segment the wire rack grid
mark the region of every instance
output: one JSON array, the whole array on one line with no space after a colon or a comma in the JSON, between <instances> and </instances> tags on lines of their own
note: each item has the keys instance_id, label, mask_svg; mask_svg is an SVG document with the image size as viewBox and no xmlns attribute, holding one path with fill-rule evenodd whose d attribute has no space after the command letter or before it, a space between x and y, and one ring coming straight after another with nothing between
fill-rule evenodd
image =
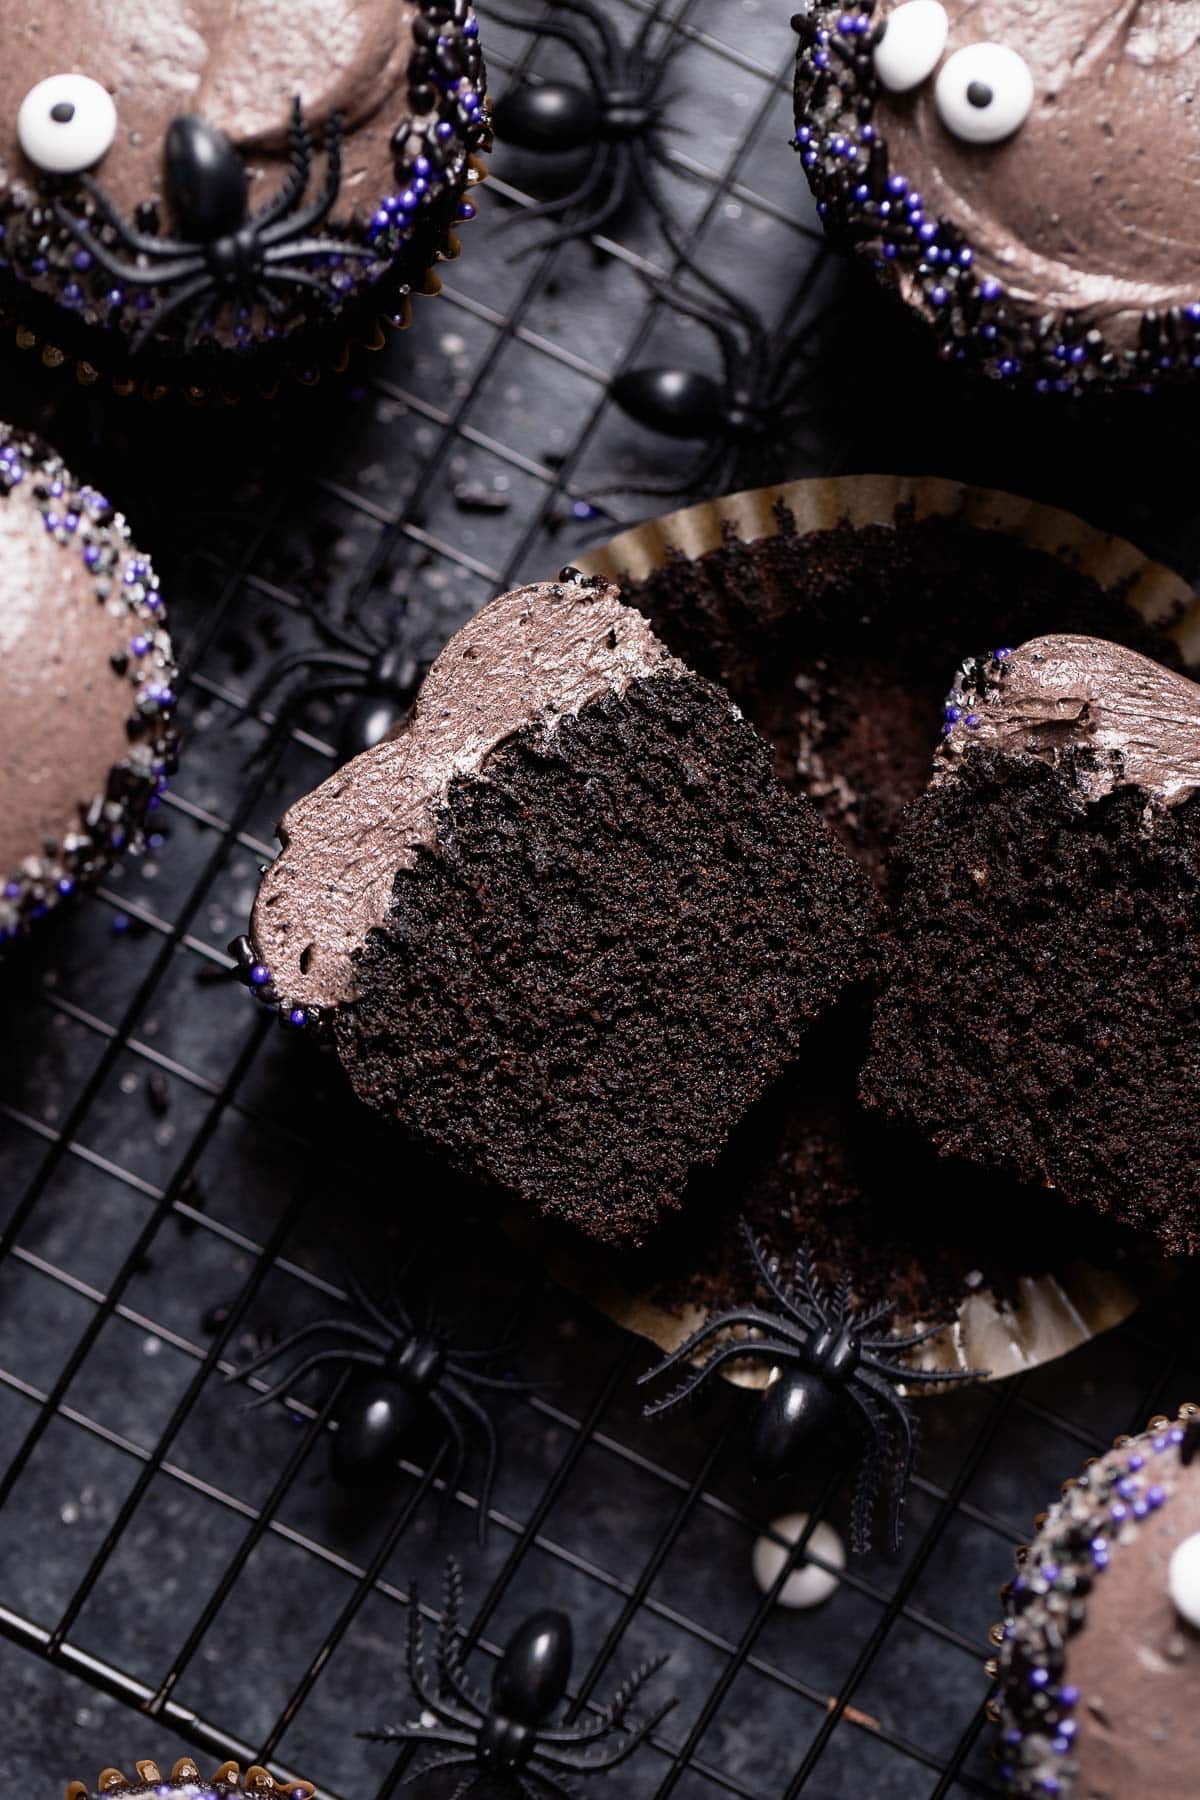
<instances>
[{"instance_id":1,"label":"wire rack grid","mask_svg":"<svg viewBox=\"0 0 1200 1800\"><path fill-rule=\"evenodd\" d=\"M331 767L334 706L285 731L246 698L274 657L314 644L313 608L428 657L493 592L558 568L596 523L588 492L615 473L660 473L678 453L632 428L606 401L611 376L670 347L712 367L713 344L655 297L674 259L651 210L631 206L613 237L534 250L500 222L534 202L529 162L498 155L483 217L434 305L348 388L318 390L299 413L152 425L13 376L11 410L44 426L87 473L103 474L166 572L182 659L186 754L153 844L6 969L0 1077L0 1655L5 1696L0 1771L20 1791L51 1795L67 1776L152 1755L256 1758L315 1781L328 1800L385 1800L413 1774L413 1757L354 1734L408 1714L402 1667L411 1581L434 1618L442 1558L456 1551L465 1568L472 1665L482 1679L512 1626L537 1604L563 1605L577 1632L571 1716L596 1708L638 1660L667 1651L678 1707L610 1787L625 1796L915 1800L997 1792L983 1730L985 1635L1014 1544L1060 1480L1115 1435L1200 1388L1169 1311L1127 1326L1056 1366L923 1407L923 1456L902 1554L853 1561L824 1608L796 1614L774 1604L806 1534L765 1596L751 1580L750 1550L773 1516L795 1506L845 1525L838 1467L816 1466L779 1496L746 1485L740 1397L714 1393L686 1420L644 1424L632 1383L649 1354L533 1269L471 1197L350 1109L327 1068L255 1013L227 977L226 940L243 926L279 811ZM663 187L687 252L742 277L769 324L812 322L813 418L780 453L780 478L841 468L863 453L845 344L861 304L823 243L788 147L790 36L775 0L657 0L650 53L671 59L672 122ZM536 1386L498 1399L503 1458L485 1550L474 1549L479 1468L446 1496L444 1447L418 1443L385 1492L348 1497L329 1479L324 1439L339 1387L251 1413L225 1378L257 1350L344 1301L343 1268L406 1262L470 1342L519 1331L514 1369ZM484 24L494 84L575 72L529 6L530 30ZM879 356L893 364L905 340L867 311ZM604 0L626 35L646 16L642 3ZM1012 426L989 449L1003 471L1017 468ZM1029 482L1065 499L1077 476L1057 461L1058 481ZM880 435L867 459L888 465L896 448ZM827 404L829 369L848 379Z\"/></svg>"}]
</instances>

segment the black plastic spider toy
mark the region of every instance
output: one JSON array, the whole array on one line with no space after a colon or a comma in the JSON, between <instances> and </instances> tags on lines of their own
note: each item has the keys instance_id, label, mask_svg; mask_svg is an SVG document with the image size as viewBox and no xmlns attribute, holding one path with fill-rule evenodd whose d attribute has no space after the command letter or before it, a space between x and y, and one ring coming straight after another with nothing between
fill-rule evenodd
<instances>
[{"instance_id":1,"label":"black plastic spider toy","mask_svg":"<svg viewBox=\"0 0 1200 1800\"><path fill-rule=\"evenodd\" d=\"M297 97L289 128L289 173L277 193L252 215L247 215L247 169L226 134L195 115L181 116L171 123L165 139L166 189L181 236L167 237L139 229L124 218L96 179L85 174L80 179L96 210L95 220L79 219L62 200L55 200L55 213L82 247L117 281L131 288L162 291L133 342L138 351L169 316L191 308L185 346L193 349L212 302L262 303L274 314L282 309L279 286L312 289L335 300L336 292L304 265L332 257L374 258L374 250L339 239L311 236L331 211L341 184L341 123L338 114L331 115L325 136L326 174L318 193L304 205L312 167L313 145Z\"/></svg>"},{"instance_id":2,"label":"black plastic spider toy","mask_svg":"<svg viewBox=\"0 0 1200 1800\"><path fill-rule=\"evenodd\" d=\"M339 722L335 747L341 763L379 744L409 710L424 672L423 664L393 643L377 644L363 632L358 636L313 610L310 616L327 647L287 654L268 670L247 699L246 710L252 717L279 684L300 669L311 669L328 677L299 687L287 697L275 717L273 735L289 729L296 715L316 699L356 695L356 700Z\"/></svg>"},{"instance_id":3,"label":"black plastic spider toy","mask_svg":"<svg viewBox=\"0 0 1200 1800\"><path fill-rule=\"evenodd\" d=\"M637 188L662 216L664 210L654 170L664 160L660 140L666 101L660 92L668 61L649 57L649 41L657 13L651 8L627 48L599 7L586 0L557 0L561 10L574 16L572 20L538 19L536 30L563 40L578 57L588 77L588 86L567 82L524 83L508 91L494 104L493 125L497 138L519 149L561 157L587 148L593 152L584 175L568 192L515 214L508 224L521 224L537 218L559 219L578 207L582 213L542 243L565 242L598 231L619 213ZM513 28L533 27L533 22L488 7L490 17Z\"/></svg>"},{"instance_id":4,"label":"black plastic spider toy","mask_svg":"<svg viewBox=\"0 0 1200 1800\"><path fill-rule=\"evenodd\" d=\"M640 1379L641 1384L688 1360L738 1325L760 1335L721 1342L675 1391L644 1409L650 1418L692 1396L718 1369L733 1361L762 1360L774 1365L778 1374L761 1399L752 1426L748 1463L755 1477L770 1480L795 1470L806 1447L832 1424L840 1410L855 1414L866 1435L851 1507L851 1541L856 1552L868 1550L877 1498L885 1482L889 1486L888 1519L890 1548L899 1548L902 1506L914 1459L915 1423L899 1387L955 1384L982 1378L986 1371L925 1371L907 1366L897 1359L945 1329L939 1324L898 1336L885 1328L896 1303L887 1300L861 1312L851 1303L849 1282L844 1278L829 1296L817 1278L811 1252L803 1246L796 1253L793 1285L782 1281L743 1220L739 1222L756 1278L780 1309L776 1315L750 1306L716 1316Z\"/></svg>"},{"instance_id":5,"label":"black plastic spider toy","mask_svg":"<svg viewBox=\"0 0 1200 1800\"><path fill-rule=\"evenodd\" d=\"M374 1301L353 1276L346 1276L351 1295L372 1323L345 1318L321 1319L298 1329L228 1377L244 1380L300 1345L330 1334L343 1340L308 1353L268 1390L249 1403L254 1410L281 1396L313 1369L333 1363L374 1371L351 1382L334 1415L332 1466L335 1479L354 1488L387 1477L423 1410L429 1409L441 1420L454 1451L445 1487L447 1501L456 1490L466 1458L466 1440L460 1413L481 1430L488 1455L477 1515L477 1537L484 1543L498 1459L498 1439L491 1419L468 1389L524 1391L527 1385L481 1374L476 1367L503 1353L508 1345L453 1351L438 1327L431 1304L418 1325L396 1294L389 1295L390 1313Z\"/></svg>"},{"instance_id":6,"label":"black plastic spider toy","mask_svg":"<svg viewBox=\"0 0 1200 1800\"><path fill-rule=\"evenodd\" d=\"M490 1701L469 1684L462 1661L462 1582L456 1562L447 1567L446 1597L435 1646L436 1683L431 1683L425 1668L423 1634L416 1587L410 1588L407 1670L416 1700L431 1720L360 1734L373 1742L405 1741L446 1747L452 1753L431 1762L418 1772L422 1779L437 1770L462 1767L468 1772L449 1800L462 1800L481 1779L492 1778L502 1790L536 1800L545 1795L570 1796L567 1775L601 1773L629 1760L677 1703L672 1697L614 1748L602 1749L605 1738L625 1728L625 1715L643 1686L670 1660L664 1655L637 1669L589 1724L551 1726L548 1721L566 1693L574 1651L570 1619L555 1610L531 1615L510 1637L495 1670Z\"/></svg>"},{"instance_id":7,"label":"black plastic spider toy","mask_svg":"<svg viewBox=\"0 0 1200 1800\"><path fill-rule=\"evenodd\" d=\"M782 337L772 332L753 308L699 267L691 258L683 258L687 272L711 291L712 300L702 302L675 285L658 285L655 290L672 311L703 324L718 342L722 366L722 380L687 367L646 366L623 371L613 381L609 390L615 403L638 424L675 439L704 441L702 452L679 473L659 479L629 479L590 489L596 495L621 491L660 494L721 493L779 478L779 443L814 415L813 381L815 353L805 345L814 335L806 304L825 262L823 252L818 251L790 305L802 322Z\"/></svg>"}]
</instances>

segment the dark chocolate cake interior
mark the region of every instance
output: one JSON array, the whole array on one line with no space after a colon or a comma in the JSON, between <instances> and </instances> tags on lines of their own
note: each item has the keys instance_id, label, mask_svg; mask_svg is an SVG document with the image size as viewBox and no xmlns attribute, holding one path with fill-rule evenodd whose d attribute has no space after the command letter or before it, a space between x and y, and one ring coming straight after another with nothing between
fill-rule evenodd
<instances>
[{"instance_id":1,"label":"dark chocolate cake interior","mask_svg":"<svg viewBox=\"0 0 1200 1800\"><path fill-rule=\"evenodd\" d=\"M1170 1254L1200 1249L1200 1181L1194 1099L1200 1066L1200 792L1169 808L1130 786L1089 801L1077 763L1090 752L1071 747L1054 768L1031 757L978 749L909 809L893 850L893 922L863 1081L863 1096L883 1113L913 1125L938 1148L1056 1190L1134 1229L1152 1233Z\"/></svg>"},{"instance_id":2,"label":"dark chocolate cake interior","mask_svg":"<svg viewBox=\"0 0 1200 1800\"><path fill-rule=\"evenodd\" d=\"M809 803L776 781L768 748L721 692L703 680L675 672L639 679L558 723L520 731L491 756L481 777L455 781L437 818L437 845L397 875L388 919L355 954L356 997L333 1015L338 1053L360 1098L446 1150L459 1167L497 1182L546 1215L611 1243L636 1244L680 1201L690 1170L714 1160L733 1126L798 1052L813 1020L860 971L860 946L874 909L869 883Z\"/></svg>"},{"instance_id":3,"label":"dark chocolate cake interior","mask_svg":"<svg viewBox=\"0 0 1200 1800\"><path fill-rule=\"evenodd\" d=\"M926 789L952 672L964 655L1053 630L1110 637L1177 669L1181 661L1172 639L1063 558L1031 549L1012 537L946 518L919 520L900 510L893 526L844 526L802 535L784 508L777 536L744 543L730 534L720 548L696 560L677 554L644 580L625 582L624 591L674 653L725 685L774 747L776 769L784 783L811 798L880 883L901 809ZM741 1209L773 1248L786 1258L801 1237L812 1241L828 1267L846 1268L867 1295L895 1294L914 1314L951 1317L964 1295L985 1284L1004 1297L1013 1293L1020 1275L1041 1273L1079 1255L1121 1254L1121 1242L1043 1191L935 1156L917 1133L868 1118L856 1098L868 1020L853 1000L778 1088L745 1123L705 1184L704 1201L688 1208L688 1227L660 1245L651 1277L667 1305L693 1299L719 1307L746 1293L746 1277L732 1224Z\"/></svg>"}]
</instances>

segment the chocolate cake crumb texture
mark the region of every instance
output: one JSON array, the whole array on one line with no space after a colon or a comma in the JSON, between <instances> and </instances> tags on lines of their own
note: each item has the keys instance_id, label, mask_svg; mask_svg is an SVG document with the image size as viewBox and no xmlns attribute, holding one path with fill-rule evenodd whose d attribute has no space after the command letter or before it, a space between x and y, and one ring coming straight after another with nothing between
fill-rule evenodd
<instances>
[{"instance_id":1,"label":"chocolate cake crumb texture","mask_svg":"<svg viewBox=\"0 0 1200 1800\"><path fill-rule=\"evenodd\" d=\"M715 1157L733 1125L798 1051L814 1017L860 972L860 943L872 913L868 883L807 803L787 795L773 778L769 751L722 694L698 678L643 677L549 729L524 730L489 760L482 779L455 782L439 817L437 847L398 875L386 926L370 934L356 958L356 999L333 1013L336 1046L358 1096L550 1215L610 1243L638 1243L679 1201L690 1169Z\"/></svg>"},{"instance_id":2,"label":"chocolate cake crumb texture","mask_svg":"<svg viewBox=\"0 0 1200 1800\"><path fill-rule=\"evenodd\" d=\"M1194 794L1167 808L1137 788L1120 788L1090 803L1085 796L1095 753L1072 747L1054 768L1033 758L980 750L966 753L956 773L913 804L896 844L894 909L862 1091L867 1104L918 1129L941 1151L1007 1171L1154 1236L1168 1252L1188 1254L1200 1247L1200 1170L1193 1099L1200 1074L1200 944L1195 925L1200 894L1200 799Z\"/></svg>"}]
</instances>

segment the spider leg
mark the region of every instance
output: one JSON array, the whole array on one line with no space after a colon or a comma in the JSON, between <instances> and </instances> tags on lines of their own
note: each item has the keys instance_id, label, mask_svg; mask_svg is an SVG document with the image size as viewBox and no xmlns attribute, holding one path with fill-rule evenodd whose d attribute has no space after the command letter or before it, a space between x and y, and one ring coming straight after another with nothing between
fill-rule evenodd
<instances>
[{"instance_id":1,"label":"spider leg","mask_svg":"<svg viewBox=\"0 0 1200 1800\"><path fill-rule=\"evenodd\" d=\"M798 1360L795 1350L788 1346L775 1344L760 1339L751 1341L749 1345L740 1340L717 1348L698 1369L692 1370L684 1381L661 1398L646 1405L643 1409L643 1418L653 1418L679 1405L689 1398L724 1364L746 1359L748 1352L754 1356L775 1363Z\"/></svg>"},{"instance_id":2,"label":"spider leg","mask_svg":"<svg viewBox=\"0 0 1200 1800\"><path fill-rule=\"evenodd\" d=\"M269 270L286 261L322 256L348 256L368 260L378 260L379 252L368 245L356 245L346 240L334 238L303 238L298 241L284 240L264 250L263 261Z\"/></svg>"},{"instance_id":3,"label":"spider leg","mask_svg":"<svg viewBox=\"0 0 1200 1800\"><path fill-rule=\"evenodd\" d=\"M447 1769L476 1763L476 1758L473 1752L438 1758L426 1763L404 1779L401 1786L409 1786L417 1780ZM478 1769L473 1769L464 1784L456 1791L460 1794L467 1794L478 1779Z\"/></svg>"},{"instance_id":4,"label":"spider leg","mask_svg":"<svg viewBox=\"0 0 1200 1800\"><path fill-rule=\"evenodd\" d=\"M398 1725L355 1733L362 1741L379 1742L408 1742L444 1744L448 1746L459 1746L473 1753L475 1741L473 1733L468 1729L437 1725L427 1726L417 1723L410 1725ZM456 1759L464 1762L467 1758Z\"/></svg>"},{"instance_id":5,"label":"spider leg","mask_svg":"<svg viewBox=\"0 0 1200 1800\"><path fill-rule=\"evenodd\" d=\"M328 295L328 290L325 284L316 277L299 270L293 270L279 266L272 266L265 270L264 280L269 283L283 283Z\"/></svg>"},{"instance_id":6,"label":"spider leg","mask_svg":"<svg viewBox=\"0 0 1200 1800\"><path fill-rule=\"evenodd\" d=\"M279 219L292 212L306 190L311 170L312 145L310 133L304 120L300 97L295 96L288 132L290 166L288 174L276 194L253 215L251 224L259 233Z\"/></svg>"},{"instance_id":7,"label":"spider leg","mask_svg":"<svg viewBox=\"0 0 1200 1800\"><path fill-rule=\"evenodd\" d=\"M866 1388L882 1406L885 1417L892 1426L898 1448L891 1473L893 1496L890 1518L890 1537L893 1550L899 1547L900 1533L900 1517L905 1497L912 1475L915 1456L915 1423L904 1403L883 1380L862 1368L861 1363L855 1379Z\"/></svg>"},{"instance_id":8,"label":"spider leg","mask_svg":"<svg viewBox=\"0 0 1200 1800\"><path fill-rule=\"evenodd\" d=\"M628 1760L657 1728L678 1703L677 1697L672 1697L630 1734L628 1740L606 1755L572 1758L565 1749L553 1748L538 1751L538 1755L556 1767L574 1769L581 1773L598 1773L613 1769Z\"/></svg>"},{"instance_id":9,"label":"spider leg","mask_svg":"<svg viewBox=\"0 0 1200 1800\"><path fill-rule=\"evenodd\" d=\"M488 1711L488 1705L473 1688L467 1677L462 1660L461 1614L463 1595L461 1569L456 1559L452 1557L447 1562L445 1597L442 1614L438 1622L435 1646L435 1658L438 1680L466 1707L484 1717Z\"/></svg>"},{"instance_id":10,"label":"spider leg","mask_svg":"<svg viewBox=\"0 0 1200 1800\"><path fill-rule=\"evenodd\" d=\"M249 768L258 760L268 755L272 747L286 731L290 730L294 718L314 701L331 696L344 696L364 691L367 685L365 677L347 677L342 680L313 684L288 697L277 713L267 738L248 755L243 766Z\"/></svg>"},{"instance_id":11,"label":"spider leg","mask_svg":"<svg viewBox=\"0 0 1200 1800\"><path fill-rule=\"evenodd\" d=\"M205 317L209 310L211 295L206 292L200 295L189 314L184 337L185 350L191 351L196 347L203 333Z\"/></svg>"},{"instance_id":12,"label":"spider leg","mask_svg":"<svg viewBox=\"0 0 1200 1800\"><path fill-rule=\"evenodd\" d=\"M477 1538L481 1545L485 1541L499 1457L498 1439L493 1422L485 1410L452 1378L443 1378L443 1389L476 1421L484 1436L487 1449L487 1458L477 1514Z\"/></svg>"},{"instance_id":13,"label":"spider leg","mask_svg":"<svg viewBox=\"0 0 1200 1800\"><path fill-rule=\"evenodd\" d=\"M194 255L196 247L176 238L139 232L126 221L99 182L89 174L85 174L79 179L101 217L116 230L126 248L153 257L166 255L183 256Z\"/></svg>"},{"instance_id":14,"label":"spider leg","mask_svg":"<svg viewBox=\"0 0 1200 1800\"><path fill-rule=\"evenodd\" d=\"M775 1300L809 1333L824 1327L827 1321L827 1309L823 1307L808 1288L802 1287L799 1295L786 1288L771 1265L744 1217L738 1223L754 1274Z\"/></svg>"},{"instance_id":15,"label":"spider leg","mask_svg":"<svg viewBox=\"0 0 1200 1800\"><path fill-rule=\"evenodd\" d=\"M298 237L312 230L326 218L338 195L341 179L342 118L340 112L335 111L330 115L325 132L326 172L322 187L309 205L269 226L261 241L267 244L274 244L284 237Z\"/></svg>"},{"instance_id":16,"label":"spider leg","mask_svg":"<svg viewBox=\"0 0 1200 1800\"><path fill-rule=\"evenodd\" d=\"M546 235L527 247L529 253L595 234L621 211L627 200L629 189L628 175L633 167L628 159L629 145L618 143L611 146L610 162L614 178L609 195L590 213L580 220L574 220L559 233ZM625 179L621 174L623 157Z\"/></svg>"},{"instance_id":17,"label":"spider leg","mask_svg":"<svg viewBox=\"0 0 1200 1800\"><path fill-rule=\"evenodd\" d=\"M866 1427L851 1500L850 1527L851 1545L856 1554L864 1554L869 1550L873 1520L886 1473L882 1444L886 1429L874 1406L854 1390L851 1383L846 1390L850 1403L858 1412ZM895 1549L896 1529L894 1519L890 1524L890 1535Z\"/></svg>"},{"instance_id":18,"label":"spider leg","mask_svg":"<svg viewBox=\"0 0 1200 1800\"><path fill-rule=\"evenodd\" d=\"M704 1345L707 1340L734 1326L741 1325L765 1333L768 1340L780 1330L780 1320L755 1308L739 1308L710 1319L664 1358L637 1378L637 1385L643 1385L669 1369L691 1359ZM756 1354L769 1347L761 1340L737 1340L744 1354ZM786 1349L802 1347L803 1340L796 1333L796 1343L781 1346Z\"/></svg>"},{"instance_id":19,"label":"spider leg","mask_svg":"<svg viewBox=\"0 0 1200 1800\"><path fill-rule=\"evenodd\" d=\"M444 1512L454 1499L466 1460L466 1445L462 1430L452 1410L435 1390L428 1394L429 1402L445 1424L452 1448L452 1466L446 1477L443 1494L439 1510Z\"/></svg>"},{"instance_id":20,"label":"spider leg","mask_svg":"<svg viewBox=\"0 0 1200 1800\"><path fill-rule=\"evenodd\" d=\"M592 195L601 187L609 172L612 158L611 147L606 144L581 183L570 192L553 199L520 209L499 224L498 231L507 231L538 218L557 218L574 206L591 199ZM526 252L513 252L513 259Z\"/></svg>"},{"instance_id":21,"label":"spider leg","mask_svg":"<svg viewBox=\"0 0 1200 1800\"><path fill-rule=\"evenodd\" d=\"M493 1391L502 1391L515 1393L535 1391L539 1384L534 1382L523 1382L500 1377L488 1377L469 1369L452 1368L452 1372L456 1381ZM449 1362L456 1363L458 1359L454 1356Z\"/></svg>"},{"instance_id":22,"label":"spider leg","mask_svg":"<svg viewBox=\"0 0 1200 1800\"><path fill-rule=\"evenodd\" d=\"M271 1388L247 1403L247 1411L257 1410L280 1397L316 1368L337 1361L378 1369L385 1366L382 1358L375 1354L369 1354L343 1349L332 1349L313 1353L288 1372Z\"/></svg>"},{"instance_id":23,"label":"spider leg","mask_svg":"<svg viewBox=\"0 0 1200 1800\"><path fill-rule=\"evenodd\" d=\"M894 1364L887 1360L863 1354L860 1364L886 1381L899 1382L915 1387L923 1384L934 1385L951 1384L976 1380L988 1372L981 1370L922 1370L915 1366Z\"/></svg>"},{"instance_id":24,"label":"spider leg","mask_svg":"<svg viewBox=\"0 0 1200 1800\"><path fill-rule=\"evenodd\" d=\"M619 76L626 57L618 37L598 6L592 4L592 0L556 0L562 10L587 20L591 24L604 47L609 75Z\"/></svg>"},{"instance_id":25,"label":"spider leg","mask_svg":"<svg viewBox=\"0 0 1200 1800\"><path fill-rule=\"evenodd\" d=\"M477 1771L470 1770L450 1797L450 1800L464 1800L479 1779Z\"/></svg>"},{"instance_id":26,"label":"spider leg","mask_svg":"<svg viewBox=\"0 0 1200 1800\"><path fill-rule=\"evenodd\" d=\"M415 1583L410 1585L408 1596L407 1671L414 1695L423 1707L442 1723L472 1731L477 1728L478 1721L452 1699L437 1691L431 1684L425 1663L423 1626L420 1613L418 1592ZM417 1736L433 1728L419 1726L393 1728Z\"/></svg>"},{"instance_id":27,"label":"spider leg","mask_svg":"<svg viewBox=\"0 0 1200 1800\"><path fill-rule=\"evenodd\" d=\"M388 1348L379 1344L378 1338L362 1327L354 1328L353 1322L336 1319L315 1320L296 1330L231 1374L227 1379L239 1379L255 1372L289 1352L298 1345L325 1331L345 1331L350 1335L367 1343L382 1354Z\"/></svg>"},{"instance_id":28,"label":"spider leg","mask_svg":"<svg viewBox=\"0 0 1200 1800\"><path fill-rule=\"evenodd\" d=\"M620 1727L625 1714L641 1690L670 1660L669 1654L663 1654L645 1662L617 1689L609 1703L600 1710L592 1724L539 1730L539 1736L544 1742L581 1745L595 1740Z\"/></svg>"},{"instance_id":29,"label":"spider leg","mask_svg":"<svg viewBox=\"0 0 1200 1800\"><path fill-rule=\"evenodd\" d=\"M699 302L682 293L666 281L651 281L649 285L668 307L682 316L698 321L711 331L721 349L726 385L731 387L743 363L742 347L730 322L713 314Z\"/></svg>"},{"instance_id":30,"label":"spider leg","mask_svg":"<svg viewBox=\"0 0 1200 1800\"><path fill-rule=\"evenodd\" d=\"M611 49L616 47L605 28L598 28L610 55L601 60L597 57L593 48L580 38L579 34L568 24L552 18L533 20L516 16L490 5L488 12L490 18L512 29L537 31L538 36L550 36L564 41L583 63L598 98L602 98L609 86L609 64L611 60ZM572 9L564 5L564 10Z\"/></svg>"},{"instance_id":31,"label":"spider leg","mask_svg":"<svg viewBox=\"0 0 1200 1800\"><path fill-rule=\"evenodd\" d=\"M947 1328L946 1322L938 1322L925 1327L918 1328L908 1335L902 1336L889 1335L883 1338L868 1337L866 1330L862 1328L860 1339L863 1349L888 1357L892 1351L906 1350L919 1345L934 1337ZM864 1315L859 1327L864 1327L874 1322L871 1315Z\"/></svg>"},{"instance_id":32,"label":"spider leg","mask_svg":"<svg viewBox=\"0 0 1200 1800\"><path fill-rule=\"evenodd\" d=\"M350 651L318 650L291 653L285 656L267 672L251 691L245 702L245 710L250 713L257 713L268 694L297 669L308 667L319 669L341 669L353 674L366 676L368 661L365 655Z\"/></svg>"},{"instance_id":33,"label":"spider leg","mask_svg":"<svg viewBox=\"0 0 1200 1800\"><path fill-rule=\"evenodd\" d=\"M393 1301L396 1318L391 1318L373 1298L353 1271L347 1269L344 1276L349 1292L358 1305L386 1332L393 1338L397 1336L396 1326L397 1321L410 1336L415 1335L413 1324L408 1312L398 1300Z\"/></svg>"},{"instance_id":34,"label":"spider leg","mask_svg":"<svg viewBox=\"0 0 1200 1800\"><path fill-rule=\"evenodd\" d=\"M215 292L211 276L206 272L183 285L180 289L157 306L148 316L134 338L131 347L131 352L135 354L142 349L153 334L165 321L194 301L199 300L205 308Z\"/></svg>"},{"instance_id":35,"label":"spider leg","mask_svg":"<svg viewBox=\"0 0 1200 1800\"><path fill-rule=\"evenodd\" d=\"M54 205L56 216L83 248L91 254L111 276L131 286L146 287L165 285L207 272L203 257L188 253L187 246L181 247L182 254L173 260L164 261L147 268L141 268L114 255L107 245L93 234L86 223L75 215L61 201L55 200Z\"/></svg>"}]
</instances>

